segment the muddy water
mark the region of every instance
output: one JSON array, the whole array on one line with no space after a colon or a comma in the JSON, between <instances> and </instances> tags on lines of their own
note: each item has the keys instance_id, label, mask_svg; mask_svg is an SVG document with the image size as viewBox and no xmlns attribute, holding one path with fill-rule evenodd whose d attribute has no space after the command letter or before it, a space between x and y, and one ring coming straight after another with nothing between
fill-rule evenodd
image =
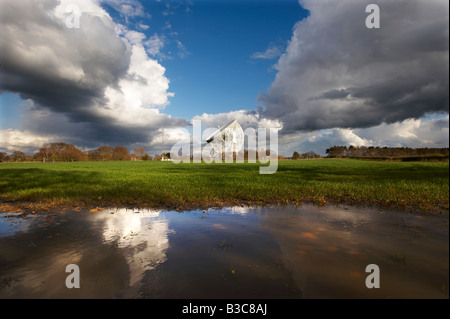
<instances>
[{"instance_id":1,"label":"muddy water","mask_svg":"<svg viewBox=\"0 0 450 319\"><path fill-rule=\"evenodd\" d=\"M62 212L56 215L39 214L22 217L16 214L0 214L0 298L448 298L449 249L448 214L433 216L361 208L301 206L297 207L234 208L215 210L182 212L146 210L107 209L96 212ZM69 263L79 265L81 288L68 289L64 284L68 274L64 270ZM367 289L365 282L369 274L364 271L368 264L377 264L380 270L380 288Z\"/></svg>"}]
</instances>

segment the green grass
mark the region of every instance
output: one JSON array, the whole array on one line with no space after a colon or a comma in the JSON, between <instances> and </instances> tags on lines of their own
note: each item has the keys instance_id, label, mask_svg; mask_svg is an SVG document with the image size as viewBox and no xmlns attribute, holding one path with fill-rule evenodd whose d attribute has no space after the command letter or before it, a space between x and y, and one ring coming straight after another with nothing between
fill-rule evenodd
<instances>
[{"instance_id":1,"label":"green grass","mask_svg":"<svg viewBox=\"0 0 450 319\"><path fill-rule=\"evenodd\" d=\"M322 159L318 160L279 161L278 171L271 175L259 175L260 164L198 164L162 162L87 162L65 163L0 163L0 200L4 203L13 203L17 204L118 206L131 205L151 207L173 207L178 208L216 206L234 204L298 204L309 202L318 204L335 203L374 205L391 208L407 208L425 211L448 210L449 200L449 162L383 162L342 159Z\"/></svg>"}]
</instances>

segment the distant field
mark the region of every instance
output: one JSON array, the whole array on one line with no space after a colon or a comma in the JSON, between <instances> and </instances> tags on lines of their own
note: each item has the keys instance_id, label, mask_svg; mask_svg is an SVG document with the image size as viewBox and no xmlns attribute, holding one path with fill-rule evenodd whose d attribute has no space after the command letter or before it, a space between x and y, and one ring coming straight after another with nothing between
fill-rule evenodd
<instances>
[{"instance_id":1,"label":"distant field","mask_svg":"<svg viewBox=\"0 0 450 319\"><path fill-rule=\"evenodd\" d=\"M340 159L321 159L317 160L280 161L278 171L272 175L259 175L260 164L176 164L168 162L100 162L50 163L0 163L0 199L3 204L3 210L11 204L30 207L34 209L56 205L77 206L84 205L95 206L125 206L166 207L184 209L192 207L202 207L241 204L300 204L305 202L318 204L335 203L374 205L390 208L405 208L426 211L448 211L449 203L449 163L435 162L383 162Z\"/></svg>"}]
</instances>

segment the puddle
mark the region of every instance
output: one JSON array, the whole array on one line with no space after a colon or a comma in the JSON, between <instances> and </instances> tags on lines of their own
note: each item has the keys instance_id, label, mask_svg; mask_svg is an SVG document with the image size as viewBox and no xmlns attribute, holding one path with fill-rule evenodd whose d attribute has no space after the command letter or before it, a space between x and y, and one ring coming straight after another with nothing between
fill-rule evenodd
<instances>
[{"instance_id":1,"label":"puddle","mask_svg":"<svg viewBox=\"0 0 450 319\"><path fill-rule=\"evenodd\" d=\"M145 210L107 209L100 211L63 212L55 216L0 214L0 298L260 298L448 298L449 248L448 215L428 216L350 207L318 207L305 205L300 207L229 208L184 212ZM64 283L69 274L64 271L68 264L77 264L80 269L81 289L68 289ZM380 288L368 289L365 284L366 278L365 267L370 264L377 264L380 270Z\"/></svg>"}]
</instances>

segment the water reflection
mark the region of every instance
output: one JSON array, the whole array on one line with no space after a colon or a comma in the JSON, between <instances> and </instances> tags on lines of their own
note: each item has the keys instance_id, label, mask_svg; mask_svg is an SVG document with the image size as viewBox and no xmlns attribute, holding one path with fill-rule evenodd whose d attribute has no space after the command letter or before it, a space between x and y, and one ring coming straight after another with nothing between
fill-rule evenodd
<instances>
[{"instance_id":1,"label":"water reflection","mask_svg":"<svg viewBox=\"0 0 450 319\"><path fill-rule=\"evenodd\" d=\"M115 209L106 209L102 211L63 212L55 215L40 214L24 217L8 214L0 215L0 298L442 298L448 298L448 216L424 216L398 212L385 212L374 209L302 206L302 207L271 207L259 208L239 207L217 210L193 211L181 213L170 211ZM371 262L379 265L382 274L381 289L366 289L365 284L365 266ZM65 285L65 265L76 263L81 269L81 289L67 289Z\"/></svg>"},{"instance_id":2,"label":"water reflection","mask_svg":"<svg viewBox=\"0 0 450 319\"><path fill-rule=\"evenodd\" d=\"M327 207L322 209L302 210L300 214L284 214L280 217L270 209L266 212L266 217L260 225L266 228L280 245L284 265L291 271L298 288L303 291L305 298L395 298L403 297L414 298L437 298L448 296L448 216L425 216L393 212L386 212L370 209L354 209ZM365 267L371 263L379 264L383 278L383 289L367 289L364 283L366 278Z\"/></svg>"},{"instance_id":3,"label":"water reflection","mask_svg":"<svg viewBox=\"0 0 450 319\"><path fill-rule=\"evenodd\" d=\"M32 221L34 216L28 216L27 218L23 218L20 212L16 213L0 213L0 237L8 236L16 232L21 231L27 231Z\"/></svg>"},{"instance_id":4,"label":"water reflection","mask_svg":"<svg viewBox=\"0 0 450 319\"><path fill-rule=\"evenodd\" d=\"M145 271L156 268L159 264L166 261L166 251L169 247L168 235L175 232L169 229L168 221L167 217L156 211L148 210L112 209L102 214L95 214L93 219L95 223L100 223L102 230L103 241L108 244L118 247L129 265L130 275L129 286L136 286L140 281Z\"/></svg>"}]
</instances>

